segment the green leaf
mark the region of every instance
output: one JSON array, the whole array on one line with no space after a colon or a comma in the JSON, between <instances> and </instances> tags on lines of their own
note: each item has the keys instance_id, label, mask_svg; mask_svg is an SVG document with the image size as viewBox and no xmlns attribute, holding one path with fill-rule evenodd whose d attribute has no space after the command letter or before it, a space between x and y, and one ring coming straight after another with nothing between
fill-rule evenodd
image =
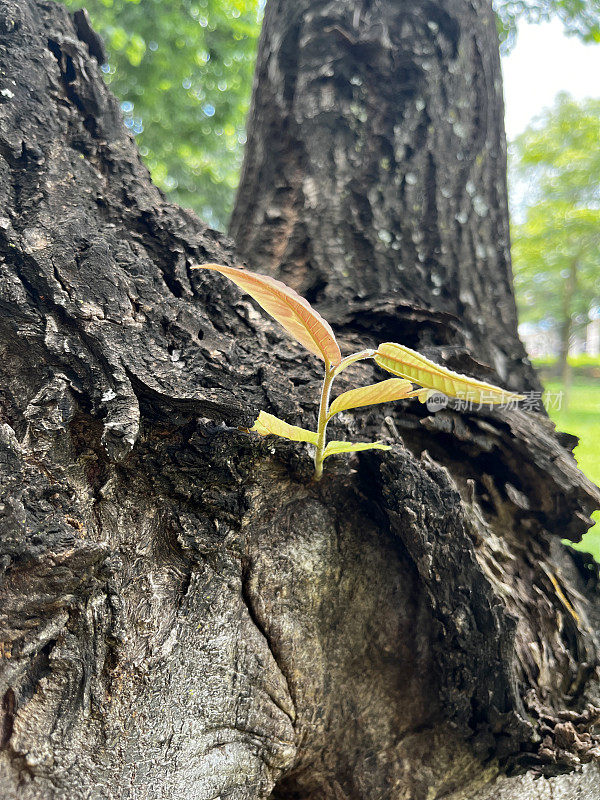
<instances>
[{"instance_id":1,"label":"green leaf","mask_svg":"<svg viewBox=\"0 0 600 800\"><path fill-rule=\"evenodd\" d=\"M372 449L387 450L391 449L390 447L379 442L371 443L358 443L342 441L331 441L326 446L323 457L326 458L332 455L345 453L356 452Z\"/></svg>"},{"instance_id":2,"label":"green leaf","mask_svg":"<svg viewBox=\"0 0 600 800\"><path fill-rule=\"evenodd\" d=\"M330 408L329 417L341 411L374 404L389 402L408 397L412 391L412 385L410 381L403 379L394 378L348 391L338 396L332 403Z\"/></svg>"},{"instance_id":3,"label":"green leaf","mask_svg":"<svg viewBox=\"0 0 600 800\"><path fill-rule=\"evenodd\" d=\"M282 420L261 410L254 425L250 430L258 433L263 436L270 435L275 435L292 441L305 442L317 445L317 433L300 427L289 424Z\"/></svg>"},{"instance_id":4,"label":"green leaf","mask_svg":"<svg viewBox=\"0 0 600 800\"><path fill-rule=\"evenodd\" d=\"M524 396L505 390L500 387L471 378L442 367L408 347L394 343L385 343L379 346L375 359L378 365L392 373L408 379L428 389L440 392L450 397L455 397L475 402L490 404L505 403L516 400L524 400ZM419 400L423 397L418 392Z\"/></svg>"}]
</instances>

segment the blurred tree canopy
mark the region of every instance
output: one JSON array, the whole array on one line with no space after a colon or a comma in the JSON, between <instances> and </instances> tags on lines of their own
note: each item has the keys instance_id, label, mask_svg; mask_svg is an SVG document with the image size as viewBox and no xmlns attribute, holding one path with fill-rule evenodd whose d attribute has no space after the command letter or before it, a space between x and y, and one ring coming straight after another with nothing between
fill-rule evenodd
<instances>
[{"instance_id":1,"label":"blurred tree canopy","mask_svg":"<svg viewBox=\"0 0 600 800\"><path fill-rule=\"evenodd\" d=\"M264 0L63 0L70 10L85 6L97 31L102 35L108 50L108 63L103 68L108 83L121 102L126 124L137 137L140 150L156 184L171 196L173 201L193 209L212 226L222 229L226 227L233 203L245 142L245 120L250 100L253 70ZM495 5L501 37L508 46L514 39L518 20L539 21L558 14L567 30L586 40L600 40L600 0L497 0Z\"/></svg>"},{"instance_id":2,"label":"blurred tree canopy","mask_svg":"<svg viewBox=\"0 0 600 800\"><path fill-rule=\"evenodd\" d=\"M126 124L137 137L140 150L156 184L171 196L173 201L197 211L201 218L216 228L225 228L237 184L245 140L245 120L249 104L257 41L260 29L260 0L90 0L65 0L68 8L86 7L96 30L103 36L110 61L102 67L107 81L120 101Z\"/></svg>"},{"instance_id":3,"label":"blurred tree canopy","mask_svg":"<svg viewBox=\"0 0 600 800\"><path fill-rule=\"evenodd\" d=\"M586 42L600 42L600 0L492 0L497 17L499 33L505 49L511 46L515 41L518 21L522 20L527 22L538 23L556 17L563 23L566 33L577 36Z\"/></svg>"},{"instance_id":4,"label":"blurred tree canopy","mask_svg":"<svg viewBox=\"0 0 600 800\"><path fill-rule=\"evenodd\" d=\"M560 330L561 360L565 369L570 340L577 326L588 324L590 309L600 306L600 131L600 100L594 99L578 103L565 94L559 94L553 108L548 109L517 138L511 148L511 179L519 202L514 210L512 230L515 285L521 321L544 321Z\"/></svg>"}]
</instances>

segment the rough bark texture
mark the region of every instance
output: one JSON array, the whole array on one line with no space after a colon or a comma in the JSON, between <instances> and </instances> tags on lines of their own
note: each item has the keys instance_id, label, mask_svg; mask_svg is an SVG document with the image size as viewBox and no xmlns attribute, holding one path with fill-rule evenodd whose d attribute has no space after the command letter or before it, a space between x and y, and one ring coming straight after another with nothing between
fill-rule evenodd
<instances>
[{"instance_id":1,"label":"rough bark texture","mask_svg":"<svg viewBox=\"0 0 600 800\"><path fill-rule=\"evenodd\" d=\"M102 59L102 48L80 14L76 26L63 8L42 0L0 0L0 286L1 536L0 793L6 800L87 799L297 800L595 798L597 789L598 658L597 566L560 543L582 536L600 494L585 478L545 415L525 412L430 412L418 403L340 417L336 434L384 438L395 447L352 460L332 459L321 485L311 482L311 460L303 446L261 439L242 430L262 407L294 422L313 423L321 367L222 277L189 270L192 263L235 261L231 243L166 201L151 184L92 56ZM344 346L352 346L363 332L413 331L411 342L442 345L437 354L477 373L476 359L486 359L511 384L535 385L516 336L506 254L505 210L491 211L484 243L497 254L478 267L495 300L473 285L472 300L457 302L459 243L442 297L418 270L395 285L395 271L383 269L378 304L358 300L338 322ZM332 311L359 274L358 250L348 248L356 266L344 277L330 261L312 260L300 283L314 287L312 268L325 280ZM266 33L289 37L290 8L269 7ZM485 150L479 181L491 170L498 193L501 165ZM317 195L325 198L329 172L313 175ZM373 378L372 367L356 367L346 381ZM257 236L256 257L243 245L248 261L264 264ZM331 36L345 43L348 31L335 22ZM296 83L292 97L310 96L311 87ZM257 76L266 73L264 39ZM421 162L415 152L414 175L421 181ZM308 196L296 206L307 220ZM277 156L290 158L292 138ZM401 304L386 293L403 288ZM367 48L358 63L378 55Z\"/></svg>"}]
</instances>

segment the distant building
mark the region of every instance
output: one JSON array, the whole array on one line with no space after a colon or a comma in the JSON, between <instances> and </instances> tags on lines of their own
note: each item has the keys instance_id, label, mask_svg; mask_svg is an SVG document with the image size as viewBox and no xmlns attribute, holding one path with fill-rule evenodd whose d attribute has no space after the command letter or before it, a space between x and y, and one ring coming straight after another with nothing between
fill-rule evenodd
<instances>
[{"instance_id":1,"label":"distant building","mask_svg":"<svg viewBox=\"0 0 600 800\"><path fill-rule=\"evenodd\" d=\"M557 357L560 351L560 339L555 326L545 322L539 323L522 323L519 327L519 333L529 357L534 358L552 358Z\"/></svg>"},{"instance_id":2,"label":"distant building","mask_svg":"<svg viewBox=\"0 0 600 800\"><path fill-rule=\"evenodd\" d=\"M586 329L586 353L592 356L596 356L600 355L600 317L595 317L589 324Z\"/></svg>"},{"instance_id":3,"label":"distant building","mask_svg":"<svg viewBox=\"0 0 600 800\"><path fill-rule=\"evenodd\" d=\"M543 321L539 323L522 323L519 327L519 333L528 354L532 358L557 358L560 352L561 343L557 328L554 324L547 321ZM569 352L573 356L584 354L596 357L600 355L600 315L595 317L582 329L573 335Z\"/></svg>"}]
</instances>

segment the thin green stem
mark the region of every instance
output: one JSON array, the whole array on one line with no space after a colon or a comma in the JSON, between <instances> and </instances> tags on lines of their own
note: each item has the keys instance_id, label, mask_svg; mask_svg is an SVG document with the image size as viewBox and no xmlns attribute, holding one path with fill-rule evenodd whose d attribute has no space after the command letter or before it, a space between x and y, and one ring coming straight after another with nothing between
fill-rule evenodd
<instances>
[{"instance_id":1,"label":"thin green stem","mask_svg":"<svg viewBox=\"0 0 600 800\"><path fill-rule=\"evenodd\" d=\"M334 377L341 373L345 369L352 364L360 360L363 360L368 358L372 358L376 355L377 351L372 349L368 349L350 355L345 358L334 368L333 373Z\"/></svg>"},{"instance_id":2,"label":"thin green stem","mask_svg":"<svg viewBox=\"0 0 600 800\"><path fill-rule=\"evenodd\" d=\"M332 383L336 376L348 366L360 360L371 358L376 354L376 350L364 350L348 356L341 361L338 365L334 367L327 362L325 366L325 374L321 393L319 409L316 450L314 459L315 467L315 480L320 480L323 473L323 465L326 440L326 431L327 425L333 415L329 415L329 403Z\"/></svg>"},{"instance_id":3,"label":"thin green stem","mask_svg":"<svg viewBox=\"0 0 600 800\"><path fill-rule=\"evenodd\" d=\"M331 386L337 370L326 363L326 369L321 394L319 409L317 436L317 443L314 461L315 465L315 480L320 480L323 473L323 467L324 453L326 441L326 430L328 419L329 400L331 391Z\"/></svg>"}]
</instances>

